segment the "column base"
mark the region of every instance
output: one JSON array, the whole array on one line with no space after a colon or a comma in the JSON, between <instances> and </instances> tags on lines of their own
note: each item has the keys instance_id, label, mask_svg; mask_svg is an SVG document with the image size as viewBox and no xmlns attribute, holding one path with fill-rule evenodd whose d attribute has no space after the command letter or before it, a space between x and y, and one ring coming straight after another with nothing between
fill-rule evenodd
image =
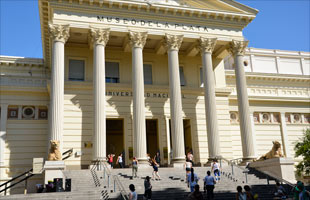
<instances>
[{"instance_id":1,"label":"column base","mask_svg":"<svg viewBox=\"0 0 310 200\"><path fill-rule=\"evenodd\" d=\"M138 159L138 168L141 169L149 168L150 166L150 164L148 160L146 159Z\"/></svg>"},{"instance_id":2,"label":"column base","mask_svg":"<svg viewBox=\"0 0 310 200\"><path fill-rule=\"evenodd\" d=\"M174 158L172 161L172 166L175 168L183 168L184 167L185 159L186 158Z\"/></svg>"}]
</instances>

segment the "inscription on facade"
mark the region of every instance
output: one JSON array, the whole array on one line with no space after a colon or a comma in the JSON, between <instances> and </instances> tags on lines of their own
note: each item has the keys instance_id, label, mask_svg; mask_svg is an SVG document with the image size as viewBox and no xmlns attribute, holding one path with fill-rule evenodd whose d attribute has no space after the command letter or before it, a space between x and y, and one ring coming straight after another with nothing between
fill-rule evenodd
<instances>
[{"instance_id":1,"label":"inscription on facade","mask_svg":"<svg viewBox=\"0 0 310 200\"><path fill-rule=\"evenodd\" d=\"M133 92L125 91L106 91L106 96L110 96L131 97L133 96ZM169 97L168 93L153 93L147 92L143 95L147 98L169 98ZM184 94L182 94L182 98L185 98Z\"/></svg>"},{"instance_id":2,"label":"inscription on facade","mask_svg":"<svg viewBox=\"0 0 310 200\"><path fill-rule=\"evenodd\" d=\"M102 22L114 24L130 25L135 26L153 28L169 29L169 30L173 29L174 30L196 31L201 32L208 32L208 28L206 26L192 25L180 23L163 22L159 21L146 20L131 18L112 17L99 15L101 16L97 16L97 21Z\"/></svg>"}]
</instances>

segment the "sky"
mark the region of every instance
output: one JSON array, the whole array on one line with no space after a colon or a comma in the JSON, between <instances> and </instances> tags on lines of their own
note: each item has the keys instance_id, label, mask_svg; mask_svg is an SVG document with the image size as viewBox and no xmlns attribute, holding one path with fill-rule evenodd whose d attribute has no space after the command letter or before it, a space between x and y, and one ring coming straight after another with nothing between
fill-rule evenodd
<instances>
[{"instance_id":1,"label":"sky","mask_svg":"<svg viewBox=\"0 0 310 200\"><path fill-rule=\"evenodd\" d=\"M244 37L250 41L249 47L272 49L290 50L297 51L310 51L310 0L236 0L239 2L259 10L259 12L256 17L243 31ZM0 0L0 55L19 56L24 57L43 58L40 27L38 4L38 0Z\"/></svg>"}]
</instances>

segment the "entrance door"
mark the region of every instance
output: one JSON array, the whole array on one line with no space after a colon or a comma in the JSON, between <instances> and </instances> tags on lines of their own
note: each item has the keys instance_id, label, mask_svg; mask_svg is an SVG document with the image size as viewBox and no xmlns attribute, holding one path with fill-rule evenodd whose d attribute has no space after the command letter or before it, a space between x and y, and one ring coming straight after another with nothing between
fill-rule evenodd
<instances>
[{"instance_id":1,"label":"entrance door","mask_svg":"<svg viewBox=\"0 0 310 200\"><path fill-rule=\"evenodd\" d=\"M185 119L183 120L184 132L184 139L185 153L187 154L188 152L193 150L192 148L192 144L191 129L190 121L189 119Z\"/></svg>"},{"instance_id":2,"label":"entrance door","mask_svg":"<svg viewBox=\"0 0 310 200\"><path fill-rule=\"evenodd\" d=\"M124 136L123 123L123 119L107 119L106 122L106 140L107 138L106 149L107 155L110 154L115 154L114 161L114 165L116 161L118 156L118 155L124 151Z\"/></svg>"},{"instance_id":3,"label":"entrance door","mask_svg":"<svg viewBox=\"0 0 310 200\"><path fill-rule=\"evenodd\" d=\"M184 136L184 140L185 154L189 153L188 152L193 150L192 147L191 129L190 121L189 119L185 119L183 120ZM172 149L172 141L171 124L171 120L169 120L169 124L170 138L170 146Z\"/></svg>"},{"instance_id":4,"label":"entrance door","mask_svg":"<svg viewBox=\"0 0 310 200\"><path fill-rule=\"evenodd\" d=\"M154 157L156 153L159 149L158 134L158 123L157 119L147 119L146 122L146 130L147 148L147 153L149 153L152 159Z\"/></svg>"}]
</instances>

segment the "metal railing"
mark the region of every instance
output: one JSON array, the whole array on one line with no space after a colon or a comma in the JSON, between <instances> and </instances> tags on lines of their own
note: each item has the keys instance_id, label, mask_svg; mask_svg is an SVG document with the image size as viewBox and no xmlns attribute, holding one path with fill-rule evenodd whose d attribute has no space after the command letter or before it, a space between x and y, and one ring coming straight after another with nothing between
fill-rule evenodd
<instances>
[{"instance_id":1,"label":"metal railing","mask_svg":"<svg viewBox=\"0 0 310 200\"><path fill-rule=\"evenodd\" d=\"M103 179L106 179L107 177L107 186L108 190L112 185L113 189L113 192L116 192L116 188L118 187L120 194L123 200L128 200L129 198L129 197L123 185L119 179L117 175L113 175L110 170L107 166L106 162L105 162L101 160L98 160L93 162L92 170L96 169L98 170L102 170L103 172ZM113 178L112 180L110 179ZM111 183L112 182L114 183Z\"/></svg>"},{"instance_id":2,"label":"metal railing","mask_svg":"<svg viewBox=\"0 0 310 200\"><path fill-rule=\"evenodd\" d=\"M4 187L4 189L0 190L0 193L4 192L4 195L7 195L7 190L24 181L25 181L24 195L25 194L27 194L27 189L28 179L37 174L35 174L31 173L33 172L33 168L11 179L0 185L0 188ZM72 148L62 153L63 156L67 154L68 154L67 156L62 159L63 160L65 160L72 156L73 150L73 148ZM18 182L13 183L11 182L16 181ZM19 178L24 177L21 179ZM21 180L18 180L19 179ZM13 184L10 184L11 183ZM11 185L8 185L9 184Z\"/></svg>"}]
</instances>

